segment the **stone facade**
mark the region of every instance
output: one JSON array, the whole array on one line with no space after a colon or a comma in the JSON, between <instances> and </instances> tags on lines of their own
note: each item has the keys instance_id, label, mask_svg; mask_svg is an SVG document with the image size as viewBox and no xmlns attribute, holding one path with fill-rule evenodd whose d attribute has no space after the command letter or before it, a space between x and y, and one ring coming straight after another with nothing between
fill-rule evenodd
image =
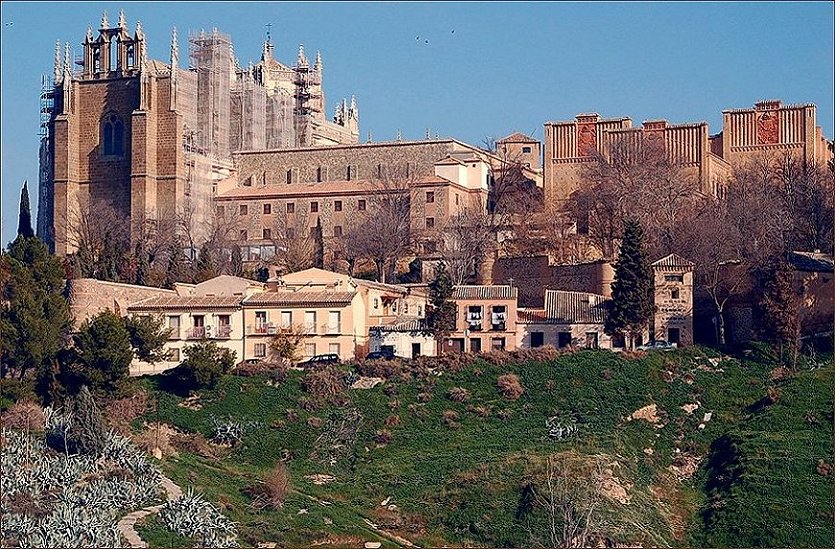
<instances>
[{"instance_id":1,"label":"stone facade","mask_svg":"<svg viewBox=\"0 0 835 549\"><path fill-rule=\"evenodd\" d=\"M242 69L234 56L230 37L216 31L195 33L189 37L190 69L180 69L176 29L172 37L170 63L147 59L147 40L139 22L134 32L129 32L123 13L113 26L104 14L96 38L91 27L87 30L80 70L75 70L68 43L62 57L59 43L56 50L53 90L47 93L51 106L41 149L40 203L38 225L39 234L59 256L74 253L76 245L74 234L83 217L108 205L121 217L130 220L134 236L145 219L171 218L192 210L201 219L212 210L211 201L215 186L233 172L232 153L240 149L356 143L358 134L358 111L355 100L340 103L333 121L325 120L321 56L311 66L301 47L296 65L290 68L272 58L272 43L268 37L259 64Z\"/></svg>"},{"instance_id":2,"label":"stone facade","mask_svg":"<svg viewBox=\"0 0 835 549\"><path fill-rule=\"evenodd\" d=\"M498 258L493 265L492 284L510 284L518 288L519 306L535 308L544 306L545 289L553 289L599 294L609 298L611 294L611 283L614 277L614 270L610 263L604 260L570 265L552 265L546 256L534 257Z\"/></svg>"},{"instance_id":3,"label":"stone facade","mask_svg":"<svg viewBox=\"0 0 835 549\"><path fill-rule=\"evenodd\" d=\"M493 350L514 350L517 346L517 313L518 293L516 288L509 286L481 286L467 285L455 287L452 298L455 302L458 311L455 329L446 340L446 347L441 349L441 353L458 352L485 352Z\"/></svg>"},{"instance_id":4,"label":"stone facade","mask_svg":"<svg viewBox=\"0 0 835 549\"><path fill-rule=\"evenodd\" d=\"M652 264L654 276L654 286L656 310L653 321L652 332L654 339L663 340L680 345L691 345L693 341L693 305L694 301L693 282L695 264L675 254L670 254Z\"/></svg>"}]
</instances>

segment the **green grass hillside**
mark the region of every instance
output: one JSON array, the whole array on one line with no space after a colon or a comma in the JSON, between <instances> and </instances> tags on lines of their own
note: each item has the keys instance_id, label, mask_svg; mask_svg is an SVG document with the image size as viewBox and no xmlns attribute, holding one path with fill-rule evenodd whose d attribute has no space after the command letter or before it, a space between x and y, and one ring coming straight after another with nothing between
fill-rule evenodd
<instances>
[{"instance_id":1,"label":"green grass hillside","mask_svg":"<svg viewBox=\"0 0 835 549\"><path fill-rule=\"evenodd\" d=\"M595 512L600 532L612 541L650 546L754 546L830 547L834 544L832 508L832 371L830 363L775 382L770 377L775 364L763 355L718 361L714 351L688 349L631 357L613 353L585 351L544 359L544 352L515 358L496 354L457 368L445 367L433 371L414 365L386 372L388 380L372 389L346 389L325 399L303 390L303 373L291 371L286 380L275 384L266 377L225 376L215 389L201 392L198 406L182 407L183 397L163 390L159 377L142 381L158 402L158 410L141 419L169 424L181 431L211 437L214 420L232 418L248 424L241 442L227 450L204 444L175 444L179 452L163 458L162 469L177 483L193 485L237 523L243 542L272 541L286 547L326 540L336 545L376 540L387 546L404 545L406 539L420 546L461 545L513 546L548 545L546 513L529 496L543 492L547 458L554 455L569 456L580 472L589 463L601 464L603 495ZM292 487L283 508L260 508L251 489L281 460L288 466ZM497 388L497 379L508 372L517 375L525 391L515 401L504 397ZM153 520L139 530L156 546L170 546L175 539ZM561 441L549 435L549 425L576 426L576 433ZM313 475L329 475L333 481L316 484Z\"/></svg>"}]
</instances>

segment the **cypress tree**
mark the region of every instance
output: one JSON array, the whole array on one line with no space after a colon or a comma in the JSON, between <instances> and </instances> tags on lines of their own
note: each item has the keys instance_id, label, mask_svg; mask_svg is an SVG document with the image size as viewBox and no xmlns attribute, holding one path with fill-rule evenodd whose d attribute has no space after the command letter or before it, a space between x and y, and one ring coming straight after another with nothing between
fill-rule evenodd
<instances>
[{"instance_id":1,"label":"cypress tree","mask_svg":"<svg viewBox=\"0 0 835 549\"><path fill-rule=\"evenodd\" d=\"M652 269L647 257L643 242L645 232L638 221L631 219L625 222L623 238L618 258L615 264L614 281L612 285L612 297L609 303L605 325L605 332L610 335L619 334L626 336L628 348L633 349L635 338L643 333L655 313Z\"/></svg>"},{"instance_id":2,"label":"cypress tree","mask_svg":"<svg viewBox=\"0 0 835 549\"><path fill-rule=\"evenodd\" d=\"M232 247L230 264L231 274L237 276L241 276L243 273L243 262L241 248L236 244Z\"/></svg>"},{"instance_id":3,"label":"cypress tree","mask_svg":"<svg viewBox=\"0 0 835 549\"><path fill-rule=\"evenodd\" d=\"M19 220L17 232L18 236L25 238L30 238L34 236L34 232L32 226L31 210L28 189L28 184L25 180L21 192L19 214Z\"/></svg>"},{"instance_id":4,"label":"cypress tree","mask_svg":"<svg viewBox=\"0 0 835 549\"><path fill-rule=\"evenodd\" d=\"M323 232L321 224L321 219L317 217L317 223L314 232L314 267L322 269L324 268L324 245Z\"/></svg>"},{"instance_id":5,"label":"cypress tree","mask_svg":"<svg viewBox=\"0 0 835 549\"><path fill-rule=\"evenodd\" d=\"M424 333L435 338L438 349L438 354L442 354L444 341L455 328L457 309L455 302L451 300L454 290L453 283L447 271L445 263L441 262L436 268L434 278L429 284L429 302L426 308L426 329Z\"/></svg>"}]
</instances>

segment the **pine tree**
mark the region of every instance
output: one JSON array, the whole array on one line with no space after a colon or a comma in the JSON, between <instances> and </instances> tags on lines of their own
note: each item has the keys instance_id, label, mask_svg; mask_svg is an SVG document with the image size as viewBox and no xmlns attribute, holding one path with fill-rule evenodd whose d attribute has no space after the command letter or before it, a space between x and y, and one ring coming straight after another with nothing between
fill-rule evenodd
<instances>
[{"instance_id":1,"label":"pine tree","mask_svg":"<svg viewBox=\"0 0 835 549\"><path fill-rule=\"evenodd\" d=\"M627 343L630 349L634 348L634 341L645 329L654 315L653 275L651 266L647 258L643 243L644 233L640 223L635 220L627 220L624 225L624 234L618 258L615 264L614 281L612 285L612 297L609 303L605 325L606 334L620 334L629 339Z\"/></svg>"},{"instance_id":2,"label":"pine tree","mask_svg":"<svg viewBox=\"0 0 835 549\"><path fill-rule=\"evenodd\" d=\"M201 282L212 278L216 275L208 246L208 244L204 243L199 250L195 268L195 282Z\"/></svg>"},{"instance_id":3,"label":"pine tree","mask_svg":"<svg viewBox=\"0 0 835 549\"><path fill-rule=\"evenodd\" d=\"M48 248L40 239L36 238L18 238L10 244L8 253L0 254L0 324L0 362L2 375L13 372L22 379L28 371L52 368L70 330L70 311L64 294L65 286L65 272L60 259L50 254Z\"/></svg>"},{"instance_id":4,"label":"pine tree","mask_svg":"<svg viewBox=\"0 0 835 549\"><path fill-rule=\"evenodd\" d=\"M317 223L314 230L314 267L322 269L324 268L324 243L323 232L321 224L321 218L317 218Z\"/></svg>"},{"instance_id":5,"label":"pine tree","mask_svg":"<svg viewBox=\"0 0 835 549\"><path fill-rule=\"evenodd\" d=\"M32 226L31 210L27 182L26 180L21 191L19 214L19 220L17 232L18 236L25 238L30 238L34 236L34 232Z\"/></svg>"},{"instance_id":6,"label":"pine tree","mask_svg":"<svg viewBox=\"0 0 835 549\"><path fill-rule=\"evenodd\" d=\"M426 329L424 333L435 338L439 354L442 353L444 341L455 328L457 313L457 308L455 302L451 300L454 287L445 265L442 261L436 268L434 278L429 284L429 303L426 308Z\"/></svg>"},{"instance_id":7,"label":"pine tree","mask_svg":"<svg viewBox=\"0 0 835 549\"><path fill-rule=\"evenodd\" d=\"M139 241L136 245L135 252L137 263L137 267L135 280L135 284L142 285L148 285L148 281L150 274L150 264L148 255Z\"/></svg>"}]
</instances>

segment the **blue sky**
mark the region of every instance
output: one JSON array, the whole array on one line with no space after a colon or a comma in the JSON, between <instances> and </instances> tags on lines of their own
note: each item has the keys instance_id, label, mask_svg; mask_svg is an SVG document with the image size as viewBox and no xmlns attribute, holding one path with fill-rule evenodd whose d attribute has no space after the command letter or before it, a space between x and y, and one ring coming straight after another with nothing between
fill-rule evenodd
<instances>
[{"instance_id":1,"label":"blue sky","mask_svg":"<svg viewBox=\"0 0 835 549\"><path fill-rule=\"evenodd\" d=\"M216 28L231 35L241 64L258 60L267 22L271 24L277 58L292 64L302 42L310 58L322 50L328 115L341 97L356 94L360 111L361 139L391 140L400 128L404 139L423 139L425 130L479 144L488 136L499 137L518 130L542 138L544 121L571 119L576 113L594 111L606 116L629 116L634 120L665 118L673 122L707 120L713 134L721 130L721 109L746 107L763 98L779 98L788 103L812 102L818 105L818 123L830 139L833 135L833 3L783 3L236 3L204 2L182 3L30 3L2 2L2 243L14 238L20 185L28 178L33 206L36 202L40 74L51 74L55 40L72 42L78 57L88 23L97 29L103 9L114 23L120 8L124 8L131 30L140 19L149 41L149 57L168 61L171 27L176 25L184 53L187 31Z\"/></svg>"}]
</instances>

